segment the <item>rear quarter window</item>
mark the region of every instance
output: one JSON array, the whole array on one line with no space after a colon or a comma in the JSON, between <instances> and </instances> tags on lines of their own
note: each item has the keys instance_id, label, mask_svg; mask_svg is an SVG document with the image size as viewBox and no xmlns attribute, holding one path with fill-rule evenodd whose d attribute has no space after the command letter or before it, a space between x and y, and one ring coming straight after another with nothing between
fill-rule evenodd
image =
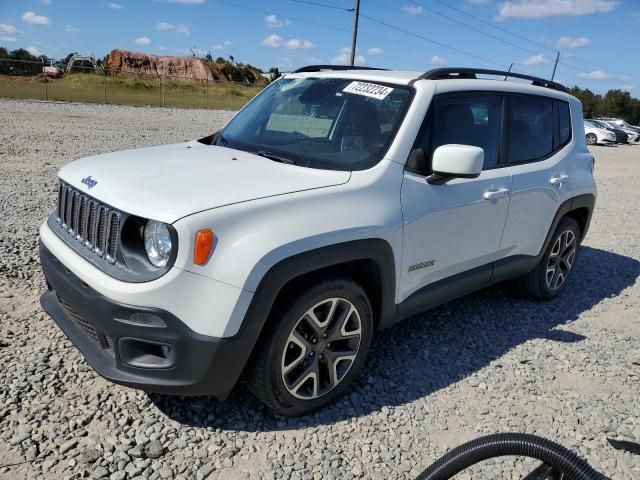
<instances>
[{"instance_id":1,"label":"rear quarter window","mask_svg":"<svg viewBox=\"0 0 640 480\"><path fill-rule=\"evenodd\" d=\"M560 146L563 146L569 142L571 138L571 121L569 104L562 101L558 101L557 104L559 127L559 140Z\"/></svg>"},{"instance_id":2,"label":"rear quarter window","mask_svg":"<svg viewBox=\"0 0 640 480\"><path fill-rule=\"evenodd\" d=\"M520 163L533 161L544 158L552 153L554 149L553 141L554 133L553 110L553 100L544 97L530 96L514 96L509 98L509 116L508 120L509 128L508 155L509 163Z\"/></svg>"}]
</instances>

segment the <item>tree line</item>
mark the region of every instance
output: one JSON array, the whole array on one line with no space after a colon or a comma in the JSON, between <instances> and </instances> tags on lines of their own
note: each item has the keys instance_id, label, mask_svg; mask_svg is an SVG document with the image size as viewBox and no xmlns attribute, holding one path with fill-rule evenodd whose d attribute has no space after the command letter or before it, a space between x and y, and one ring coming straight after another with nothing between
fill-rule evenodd
<instances>
[{"instance_id":1,"label":"tree line","mask_svg":"<svg viewBox=\"0 0 640 480\"><path fill-rule=\"evenodd\" d=\"M582 89L576 86L568 90L570 94L580 99L583 105L583 112L584 118L613 117L623 119L633 125L640 125L640 99L632 97L629 92L618 89L614 89L610 90L603 95L595 93L588 89Z\"/></svg>"},{"instance_id":2,"label":"tree line","mask_svg":"<svg viewBox=\"0 0 640 480\"><path fill-rule=\"evenodd\" d=\"M28 50L21 48L15 50L9 51L5 47L0 47L0 74L9 75L37 75L42 73L42 67L52 64L58 66L63 66L67 64L76 52L69 53L66 57L58 60L49 57L45 55L35 56L31 54ZM93 68L92 62L79 62L73 67L77 71L82 71L88 68ZM96 64L99 68L102 64L104 59L97 59ZM2 60L12 60L3 62Z\"/></svg>"}]
</instances>

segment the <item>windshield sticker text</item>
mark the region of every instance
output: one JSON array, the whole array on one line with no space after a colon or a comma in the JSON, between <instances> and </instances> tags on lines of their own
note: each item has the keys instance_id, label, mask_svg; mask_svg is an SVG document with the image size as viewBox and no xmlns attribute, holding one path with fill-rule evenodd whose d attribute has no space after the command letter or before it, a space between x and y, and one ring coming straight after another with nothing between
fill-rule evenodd
<instances>
[{"instance_id":1,"label":"windshield sticker text","mask_svg":"<svg viewBox=\"0 0 640 480\"><path fill-rule=\"evenodd\" d=\"M366 82L352 81L348 86L343 89L343 92L365 96L382 100L388 96L393 90L393 88Z\"/></svg>"}]
</instances>

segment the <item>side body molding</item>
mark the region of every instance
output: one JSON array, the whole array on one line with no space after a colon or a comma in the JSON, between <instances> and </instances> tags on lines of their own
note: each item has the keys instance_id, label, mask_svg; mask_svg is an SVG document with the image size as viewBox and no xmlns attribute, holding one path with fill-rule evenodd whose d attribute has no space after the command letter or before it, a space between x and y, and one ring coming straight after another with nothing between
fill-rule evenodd
<instances>
[{"instance_id":1,"label":"side body molding","mask_svg":"<svg viewBox=\"0 0 640 480\"><path fill-rule=\"evenodd\" d=\"M595 196L591 194L583 194L567 200L559 207L551 224L540 252L535 256L523 255L514 255L435 282L426 286L415 292L398 305L396 317L396 322L473 292L497 283L526 274L535 268L543 256L562 217L573 211L582 208L586 208L588 212L581 233L581 242L584 238L589 226L595 203Z\"/></svg>"}]
</instances>

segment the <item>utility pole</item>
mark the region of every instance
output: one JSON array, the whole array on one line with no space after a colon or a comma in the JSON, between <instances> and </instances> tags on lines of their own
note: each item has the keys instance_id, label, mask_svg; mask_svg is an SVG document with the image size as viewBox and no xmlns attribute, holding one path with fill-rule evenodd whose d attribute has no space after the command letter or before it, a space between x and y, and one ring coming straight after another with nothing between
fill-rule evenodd
<instances>
[{"instance_id":1,"label":"utility pole","mask_svg":"<svg viewBox=\"0 0 640 480\"><path fill-rule=\"evenodd\" d=\"M560 52L558 51L557 53L555 62L551 79L552 82L554 80L556 71L560 56Z\"/></svg>"},{"instance_id":2,"label":"utility pole","mask_svg":"<svg viewBox=\"0 0 640 480\"><path fill-rule=\"evenodd\" d=\"M354 26L353 30L352 43L350 63L351 66L354 66L356 51L357 37L359 17L360 0L355 0L354 19Z\"/></svg>"}]
</instances>

